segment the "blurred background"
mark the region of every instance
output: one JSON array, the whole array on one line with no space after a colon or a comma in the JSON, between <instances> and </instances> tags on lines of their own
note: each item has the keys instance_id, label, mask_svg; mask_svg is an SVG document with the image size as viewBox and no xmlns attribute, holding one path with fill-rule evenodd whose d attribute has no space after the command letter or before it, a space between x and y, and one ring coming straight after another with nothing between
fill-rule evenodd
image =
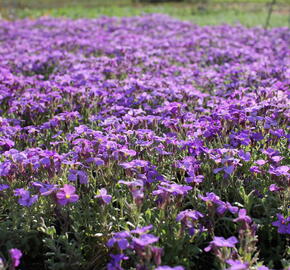
<instances>
[{"instance_id":1,"label":"blurred background","mask_svg":"<svg viewBox=\"0 0 290 270\"><path fill-rule=\"evenodd\" d=\"M189 20L200 25L209 25L226 23L231 24L241 23L247 26L259 26L270 27L289 26L290 22L290 0L214 0L177 0L173 1L157 0L0 0L0 17L3 19L34 18L42 16L63 16L73 18L93 18L101 16L131 16L140 15L146 13L163 13L184 20Z\"/></svg>"}]
</instances>

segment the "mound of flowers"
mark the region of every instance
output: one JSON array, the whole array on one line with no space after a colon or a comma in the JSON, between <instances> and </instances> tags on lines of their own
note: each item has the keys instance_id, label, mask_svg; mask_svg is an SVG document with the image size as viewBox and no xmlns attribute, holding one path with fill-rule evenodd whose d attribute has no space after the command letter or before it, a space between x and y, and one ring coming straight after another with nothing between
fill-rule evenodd
<instances>
[{"instance_id":1,"label":"mound of flowers","mask_svg":"<svg viewBox=\"0 0 290 270\"><path fill-rule=\"evenodd\" d=\"M290 37L288 28L263 29L224 25L201 27L157 14L131 18L67 19L40 18L36 20L0 21L0 269L49 269L53 270L96 269L120 270L125 269L149 270L216 269L288 269L290 223L289 210L290 194L289 137L289 88L290 84L289 51Z\"/></svg>"}]
</instances>

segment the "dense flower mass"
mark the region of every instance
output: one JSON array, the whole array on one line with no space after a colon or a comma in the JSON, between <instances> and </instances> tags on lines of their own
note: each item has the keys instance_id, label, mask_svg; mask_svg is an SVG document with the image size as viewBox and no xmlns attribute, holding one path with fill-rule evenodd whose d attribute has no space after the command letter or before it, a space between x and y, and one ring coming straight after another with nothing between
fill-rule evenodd
<instances>
[{"instance_id":1,"label":"dense flower mass","mask_svg":"<svg viewBox=\"0 0 290 270\"><path fill-rule=\"evenodd\" d=\"M289 249L289 191L290 177L289 154L289 88L290 84L289 51L290 37L288 28L261 29L238 26L198 26L158 14L132 18L66 19L41 18L36 20L0 21L0 244L0 268L7 269L136 269L142 270L167 269L287 269L287 253Z\"/></svg>"}]
</instances>

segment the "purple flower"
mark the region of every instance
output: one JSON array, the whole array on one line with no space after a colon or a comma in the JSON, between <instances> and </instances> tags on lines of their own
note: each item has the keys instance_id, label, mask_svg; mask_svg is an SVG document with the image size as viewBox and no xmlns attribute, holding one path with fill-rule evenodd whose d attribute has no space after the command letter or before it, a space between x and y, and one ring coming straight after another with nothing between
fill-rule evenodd
<instances>
[{"instance_id":1,"label":"purple flower","mask_svg":"<svg viewBox=\"0 0 290 270\"><path fill-rule=\"evenodd\" d=\"M0 176L7 176L9 175L11 171L12 163L9 161L5 161L1 163L0 164Z\"/></svg>"},{"instance_id":2,"label":"purple flower","mask_svg":"<svg viewBox=\"0 0 290 270\"><path fill-rule=\"evenodd\" d=\"M20 264L20 258L21 258L23 254L22 253L19 249L15 248L11 249L10 248L9 253L10 255L12 260L12 264L14 267L18 267Z\"/></svg>"},{"instance_id":3,"label":"purple flower","mask_svg":"<svg viewBox=\"0 0 290 270\"><path fill-rule=\"evenodd\" d=\"M82 184L87 184L88 182L88 178L87 174L83 171L79 170L70 170L70 172L68 176L68 180L74 182L78 180L79 178L79 182Z\"/></svg>"},{"instance_id":4,"label":"purple flower","mask_svg":"<svg viewBox=\"0 0 290 270\"><path fill-rule=\"evenodd\" d=\"M226 174L230 175L234 172L235 168L235 166L231 165L229 166L223 168L225 169L223 169Z\"/></svg>"},{"instance_id":5,"label":"purple flower","mask_svg":"<svg viewBox=\"0 0 290 270\"><path fill-rule=\"evenodd\" d=\"M261 171L259 167L257 166L251 166L250 168L250 172L253 173L261 173Z\"/></svg>"},{"instance_id":6,"label":"purple flower","mask_svg":"<svg viewBox=\"0 0 290 270\"><path fill-rule=\"evenodd\" d=\"M284 157L278 156L271 156L270 158L274 163L278 163L284 159Z\"/></svg>"},{"instance_id":7,"label":"purple flower","mask_svg":"<svg viewBox=\"0 0 290 270\"><path fill-rule=\"evenodd\" d=\"M281 129L273 130L272 128L270 131L271 134L278 137L278 138L283 137L287 136L286 135L285 132Z\"/></svg>"},{"instance_id":8,"label":"purple flower","mask_svg":"<svg viewBox=\"0 0 290 270\"><path fill-rule=\"evenodd\" d=\"M283 190L283 188L279 187L275 184L271 184L269 188L269 191L273 192L277 192Z\"/></svg>"},{"instance_id":9,"label":"purple flower","mask_svg":"<svg viewBox=\"0 0 290 270\"><path fill-rule=\"evenodd\" d=\"M0 147L2 147L4 151L8 150L13 147L14 147L15 143L11 140L7 138L0 138Z\"/></svg>"},{"instance_id":10,"label":"purple flower","mask_svg":"<svg viewBox=\"0 0 290 270\"><path fill-rule=\"evenodd\" d=\"M71 185L65 184L63 188L62 188L57 192L56 197L58 199L58 203L61 205L65 205L69 203L73 203L77 201L78 201L79 197L76 193L75 195L75 187Z\"/></svg>"},{"instance_id":11,"label":"purple flower","mask_svg":"<svg viewBox=\"0 0 290 270\"><path fill-rule=\"evenodd\" d=\"M143 234L138 238L133 238L133 240L132 240L134 244L140 247L144 247L152 244L158 241L159 239L159 238L151 234Z\"/></svg>"},{"instance_id":12,"label":"purple flower","mask_svg":"<svg viewBox=\"0 0 290 270\"><path fill-rule=\"evenodd\" d=\"M158 196L157 202L159 207L164 207L169 201L170 195L177 196L181 197L187 195L188 191L192 189L192 187L183 185L176 184L174 183L162 182L159 186L158 184L158 189L153 191L152 193L154 196Z\"/></svg>"},{"instance_id":13,"label":"purple flower","mask_svg":"<svg viewBox=\"0 0 290 270\"><path fill-rule=\"evenodd\" d=\"M158 190L152 192L153 195L158 195L163 193L167 193L175 195L175 196L180 195L186 195L188 191L192 189L192 187L191 186L181 185L175 183L171 183L163 182L158 186Z\"/></svg>"},{"instance_id":14,"label":"purple flower","mask_svg":"<svg viewBox=\"0 0 290 270\"><path fill-rule=\"evenodd\" d=\"M248 152L246 152L242 150L241 149L238 153L239 157L245 161L250 161L251 157L251 154Z\"/></svg>"},{"instance_id":15,"label":"purple flower","mask_svg":"<svg viewBox=\"0 0 290 270\"><path fill-rule=\"evenodd\" d=\"M220 202L222 203L219 203L217 208L216 211L217 213L222 215L223 214L224 214L227 209L229 211L233 214L235 214L239 211L238 207L232 206L229 202L223 203L225 202Z\"/></svg>"},{"instance_id":16,"label":"purple flower","mask_svg":"<svg viewBox=\"0 0 290 270\"><path fill-rule=\"evenodd\" d=\"M132 194L132 196L136 204L139 205L142 203L144 196L144 187L143 189L144 184L142 180L136 180L131 182L123 181L125 180L121 180L117 182L128 186Z\"/></svg>"},{"instance_id":17,"label":"purple flower","mask_svg":"<svg viewBox=\"0 0 290 270\"><path fill-rule=\"evenodd\" d=\"M240 209L238 215L238 217L232 221L237 222L238 222L249 223L247 224L251 223L252 219L248 216L246 215L247 213L246 209Z\"/></svg>"},{"instance_id":18,"label":"purple flower","mask_svg":"<svg viewBox=\"0 0 290 270\"><path fill-rule=\"evenodd\" d=\"M185 180L187 183L192 183L199 184L203 182L204 178L204 176L202 175L198 175L196 176L186 177Z\"/></svg>"},{"instance_id":19,"label":"purple flower","mask_svg":"<svg viewBox=\"0 0 290 270\"><path fill-rule=\"evenodd\" d=\"M144 160L134 160L130 162L128 162L120 163L120 167L121 165L124 169L139 168L147 167L149 164L149 162Z\"/></svg>"},{"instance_id":20,"label":"purple flower","mask_svg":"<svg viewBox=\"0 0 290 270\"><path fill-rule=\"evenodd\" d=\"M134 233L142 235L143 234L152 229L154 227L151 225L150 225L143 227L139 228L139 227L131 231L131 233Z\"/></svg>"},{"instance_id":21,"label":"purple flower","mask_svg":"<svg viewBox=\"0 0 290 270\"><path fill-rule=\"evenodd\" d=\"M259 270L269 270L269 268L265 266L260 266L256 269Z\"/></svg>"},{"instance_id":22,"label":"purple flower","mask_svg":"<svg viewBox=\"0 0 290 270\"><path fill-rule=\"evenodd\" d=\"M270 148L269 148L265 150L262 150L262 153L265 154L270 157L276 155L280 155L280 152L274 149Z\"/></svg>"},{"instance_id":23,"label":"purple flower","mask_svg":"<svg viewBox=\"0 0 290 270\"><path fill-rule=\"evenodd\" d=\"M32 182L32 185L40 189L39 190L39 191L41 195L46 196L47 196L58 190L58 185L46 183L36 182Z\"/></svg>"},{"instance_id":24,"label":"purple flower","mask_svg":"<svg viewBox=\"0 0 290 270\"><path fill-rule=\"evenodd\" d=\"M120 250L124 250L128 248L129 247L129 243L127 239L128 238L132 237L131 236L130 232L124 231L116 233L115 232L112 238L108 240L107 245L109 247L111 247L116 243L120 249Z\"/></svg>"},{"instance_id":25,"label":"purple flower","mask_svg":"<svg viewBox=\"0 0 290 270\"><path fill-rule=\"evenodd\" d=\"M46 157L47 158L42 158L40 161L40 162L44 167L48 168L52 165L51 164L50 158Z\"/></svg>"},{"instance_id":26,"label":"purple flower","mask_svg":"<svg viewBox=\"0 0 290 270\"><path fill-rule=\"evenodd\" d=\"M123 260L127 260L129 259L126 255L122 254L110 254L110 255L112 259L108 264L107 266L107 270L123 270L123 269L120 264Z\"/></svg>"},{"instance_id":27,"label":"purple flower","mask_svg":"<svg viewBox=\"0 0 290 270\"><path fill-rule=\"evenodd\" d=\"M92 163L96 165L97 166L101 166L105 164L105 163L102 159L98 158L89 157L91 158L87 158L86 161L88 163Z\"/></svg>"},{"instance_id":28,"label":"purple flower","mask_svg":"<svg viewBox=\"0 0 290 270\"><path fill-rule=\"evenodd\" d=\"M212 193L214 192L208 193L207 191L206 196L201 195L197 196L202 200L206 202L210 202L219 203L220 201L219 195L218 197L215 193Z\"/></svg>"},{"instance_id":29,"label":"purple flower","mask_svg":"<svg viewBox=\"0 0 290 270\"><path fill-rule=\"evenodd\" d=\"M195 210L186 210L181 212L177 215L176 220L181 222L184 229L184 227L185 227L189 229L189 233L191 236L194 235L195 231L196 224L199 219L204 217L204 215L199 212ZM199 226L200 231L204 231L204 227L203 226Z\"/></svg>"},{"instance_id":30,"label":"purple flower","mask_svg":"<svg viewBox=\"0 0 290 270\"><path fill-rule=\"evenodd\" d=\"M264 137L261 132L256 132L258 133L252 133L252 136L251 136L254 140L259 141L264 139Z\"/></svg>"},{"instance_id":31,"label":"purple flower","mask_svg":"<svg viewBox=\"0 0 290 270\"><path fill-rule=\"evenodd\" d=\"M210 242L209 246L204 249L207 253L208 252L212 249L218 247L235 247L235 244L239 242L238 241L236 237L233 236L226 239L222 237L214 237L214 240Z\"/></svg>"},{"instance_id":32,"label":"purple flower","mask_svg":"<svg viewBox=\"0 0 290 270\"><path fill-rule=\"evenodd\" d=\"M181 221L189 218L190 219L194 221L195 221L205 216L201 213L195 210L186 210L181 212L177 215L176 219L177 221Z\"/></svg>"},{"instance_id":33,"label":"purple flower","mask_svg":"<svg viewBox=\"0 0 290 270\"><path fill-rule=\"evenodd\" d=\"M9 185L4 184L0 184L0 192L4 190L9 188Z\"/></svg>"},{"instance_id":34,"label":"purple flower","mask_svg":"<svg viewBox=\"0 0 290 270\"><path fill-rule=\"evenodd\" d=\"M136 155L136 151L130 149L124 148L123 148L118 151L122 153L126 156L125 157L131 156L135 156Z\"/></svg>"},{"instance_id":35,"label":"purple flower","mask_svg":"<svg viewBox=\"0 0 290 270\"><path fill-rule=\"evenodd\" d=\"M289 215L286 219L282 214L277 214L277 216L278 220L272 223L273 226L278 227L278 233L283 234L290 234L290 217Z\"/></svg>"},{"instance_id":36,"label":"purple flower","mask_svg":"<svg viewBox=\"0 0 290 270\"><path fill-rule=\"evenodd\" d=\"M264 161L266 160L260 159L255 162L258 166L262 166L266 164L268 162Z\"/></svg>"},{"instance_id":37,"label":"purple flower","mask_svg":"<svg viewBox=\"0 0 290 270\"><path fill-rule=\"evenodd\" d=\"M238 260L234 260L230 259L226 261L230 266L231 267L226 269L228 270L245 270L249 269L249 263L244 263Z\"/></svg>"},{"instance_id":38,"label":"purple flower","mask_svg":"<svg viewBox=\"0 0 290 270\"><path fill-rule=\"evenodd\" d=\"M105 188L101 188L103 189L100 189L99 194L94 197L96 198L100 198L105 204L109 204L111 202L112 196L107 194L107 190Z\"/></svg>"},{"instance_id":39,"label":"purple flower","mask_svg":"<svg viewBox=\"0 0 290 270\"><path fill-rule=\"evenodd\" d=\"M169 267L171 266L160 266L154 269L157 270L183 270L185 269L181 266Z\"/></svg>"},{"instance_id":40,"label":"purple flower","mask_svg":"<svg viewBox=\"0 0 290 270\"><path fill-rule=\"evenodd\" d=\"M288 176L290 175L288 172L290 168L290 166L288 166L284 165L286 166L281 166L274 168L276 167L270 166L269 173L277 176L283 176L281 175Z\"/></svg>"},{"instance_id":41,"label":"purple flower","mask_svg":"<svg viewBox=\"0 0 290 270\"><path fill-rule=\"evenodd\" d=\"M21 188L14 190L14 196L21 197L18 199L18 203L23 206L27 206L28 207L35 203L38 199L38 195L30 196L30 192L29 191L22 188Z\"/></svg>"}]
</instances>

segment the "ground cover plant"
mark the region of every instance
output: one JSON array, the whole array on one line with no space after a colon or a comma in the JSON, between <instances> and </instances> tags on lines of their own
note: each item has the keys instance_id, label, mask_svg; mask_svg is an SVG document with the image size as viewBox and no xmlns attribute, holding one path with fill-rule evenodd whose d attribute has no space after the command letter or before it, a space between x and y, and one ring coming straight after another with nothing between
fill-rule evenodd
<instances>
[{"instance_id":1,"label":"ground cover plant","mask_svg":"<svg viewBox=\"0 0 290 270\"><path fill-rule=\"evenodd\" d=\"M288 269L290 224L289 209L289 88L289 31L286 27L267 30L240 26L199 26L160 15L148 15L143 17L86 19L77 20L44 18L35 20L1 21L0 26L0 231L0 269L137 269L141 270L192 269Z\"/></svg>"}]
</instances>

